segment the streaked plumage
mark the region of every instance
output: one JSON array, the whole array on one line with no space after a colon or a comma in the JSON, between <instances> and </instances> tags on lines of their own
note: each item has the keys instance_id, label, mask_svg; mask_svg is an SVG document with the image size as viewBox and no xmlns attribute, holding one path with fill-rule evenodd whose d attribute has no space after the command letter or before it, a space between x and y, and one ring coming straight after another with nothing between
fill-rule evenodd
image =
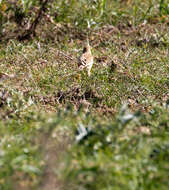
<instances>
[{"instance_id":1,"label":"streaked plumage","mask_svg":"<svg viewBox=\"0 0 169 190\"><path fill-rule=\"evenodd\" d=\"M87 42L84 47L83 50L82 55L79 57L78 62L78 67L81 69L85 69L86 67L87 71L89 77L91 74L91 69L93 65L93 57L91 52L91 48L88 42Z\"/></svg>"}]
</instances>

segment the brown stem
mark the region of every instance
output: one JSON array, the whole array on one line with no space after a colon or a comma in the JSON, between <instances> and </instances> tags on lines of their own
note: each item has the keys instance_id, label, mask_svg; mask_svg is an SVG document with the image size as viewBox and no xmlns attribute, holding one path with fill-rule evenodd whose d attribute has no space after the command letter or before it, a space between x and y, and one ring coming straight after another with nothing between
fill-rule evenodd
<instances>
[{"instance_id":1,"label":"brown stem","mask_svg":"<svg viewBox=\"0 0 169 190\"><path fill-rule=\"evenodd\" d=\"M37 17L35 19L32 23L28 30L24 31L21 35L18 36L18 40L22 41L23 40L30 39L32 35L35 36L35 32L37 25L42 17L43 13L44 12L45 12L47 4L50 0L40 0L41 4L42 4L40 9L39 10L38 14L37 12Z\"/></svg>"}]
</instances>

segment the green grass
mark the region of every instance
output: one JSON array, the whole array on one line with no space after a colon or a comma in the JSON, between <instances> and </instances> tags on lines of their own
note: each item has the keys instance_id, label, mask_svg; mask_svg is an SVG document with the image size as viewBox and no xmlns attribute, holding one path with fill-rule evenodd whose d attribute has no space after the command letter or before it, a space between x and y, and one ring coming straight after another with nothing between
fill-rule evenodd
<instances>
[{"instance_id":1,"label":"green grass","mask_svg":"<svg viewBox=\"0 0 169 190\"><path fill-rule=\"evenodd\" d=\"M167 172L168 168L168 139L167 135L168 125L168 115L165 109L157 106L150 113L145 115L143 114L137 113L129 115L124 107L119 115L117 115L113 121L109 121L109 123L102 123L94 118L90 119L90 123L86 124L82 122L79 123L79 128L89 128L90 130L86 135L82 132L79 133L85 136L80 139L78 144L74 145L73 151L69 152L72 156L67 165L66 171L66 175L72 185L78 184L73 188L83 187L87 189L150 189L159 188L166 189L168 185L168 176Z\"/></svg>"},{"instance_id":2,"label":"green grass","mask_svg":"<svg viewBox=\"0 0 169 190\"><path fill-rule=\"evenodd\" d=\"M17 41L14 32L20 27L13 19L6 21L12 12L2 12L1 18L2 28L0 38L0 119L0 190L23 189L84 189L115 190L122 189L167 190L169 185L168 179L169 159L168 144L169 114L169 61L168 57L169 45L168 12L168 1L153 0L149 1L104 1L77 1L55 1L48 6L50 16L53 20L52 24L45 16L41 21L36 30L36 35L32 40L21 42ZM95 62L90 78L85 71L78 71L77 64L77 59L88 36ZM33 19L34 15L30 16L28 6L25 12L27 19ZM3 73L15 76L3 80ZM37 0L34 5L38 6Z\"/></svg>"}]
</instances>

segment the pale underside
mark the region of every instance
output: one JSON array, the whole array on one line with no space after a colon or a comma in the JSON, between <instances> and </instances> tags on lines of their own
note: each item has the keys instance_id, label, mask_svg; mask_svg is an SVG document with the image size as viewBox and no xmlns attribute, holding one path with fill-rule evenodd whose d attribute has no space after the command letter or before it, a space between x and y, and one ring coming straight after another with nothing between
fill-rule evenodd
<instances>
[{"instance_id":1,"label":"pale underside","mask_svg":"<svg viewBox=\"0 0 169 190\"><path fill-rule=\"evenodd\" d=\"M91 69L93 65L93 57L91 53L90 46L86 46L88 47L84 47L86 48L86 52L85 52L79 57L78 61L78 65L81 70L86 68L89 76L90 76Z\"/></svg>"}]
</instances>

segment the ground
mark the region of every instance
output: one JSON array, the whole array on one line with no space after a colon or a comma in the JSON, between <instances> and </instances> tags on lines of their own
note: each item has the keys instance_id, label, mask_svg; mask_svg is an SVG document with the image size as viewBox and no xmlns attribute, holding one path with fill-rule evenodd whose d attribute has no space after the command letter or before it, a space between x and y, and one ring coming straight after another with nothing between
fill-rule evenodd
<instances>
[{"instance_id":1,"label":"ground","mask_svg":"<svg viewBox=\"0 0 169 190\"><path fill-rule=\"evenodd\" d=\"M87 3L79 1L62 2L56 1L48 7L49 13L44 14L36 27L36 35L21 41L17 38L18 31L21 35L24 29L13 19L3 25L0 37L0 115L1 119L0 126L0 189L6 190L15 189L69 189L150 189L168 189L169 184L168 179L169 159L168 145L169 112L169 29L167 1L134 1L91 1ZM90 78L85 71L80 71L77 66L77 58L80 54L87 39L89 40L94 58L94 63Z\"/></svg>"}]
</instances>

